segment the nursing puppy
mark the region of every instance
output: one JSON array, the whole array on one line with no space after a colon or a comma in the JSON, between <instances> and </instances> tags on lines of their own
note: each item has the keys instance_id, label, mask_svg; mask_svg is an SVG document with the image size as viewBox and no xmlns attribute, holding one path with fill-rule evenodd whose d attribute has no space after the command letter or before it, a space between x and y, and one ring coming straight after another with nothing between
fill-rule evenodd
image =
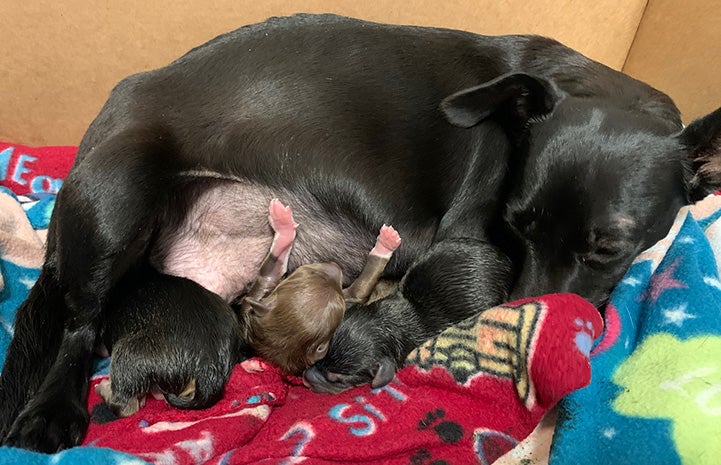
<instances>
[{"instance_id":1,"label":"nursing puppy","mask_svg":"<svg viewBox=\"0 0 721 465\"><path fill-rule=\"evenodd\" d=\"M370 298L379 298L379 281L391 256L401 243L400 235L390 226L383 225L360 275L346 288L342 287L343 272L335 262L303 264L283 280L298 225L294 221L290 207L283 206L277 199L272 199L269 208L269 222L274 233L271 247L252 286L242 300L239 311L239 317L243 322L243 339L257 354L279 366L286 373L298 375L306 368L324 357L327 351L330 338L341 321L348 304L368 302Z\"/></svg>"},{"instance_id":2,"label":"nursing puppy","mask_svg":"<svg viewBox=\"0 0 721 465\"><path fill-rule=\"evenodd\" d=\"M390 380L397 365L414 346L445 327L509 298L552 291L572 291L601 304L637 252L657 241L668 229L678 207L718 187L721 111L682 129L678 111L668 97L641 83L590 60L552 40L531 36L488 37L453 30L383 25L334 16L297 15L245 27L210 41L165 67L126 78L116 88L82 140L75 165L59 193L48 236L47 258L38 280L18 312L14 335L0 381L0 435L8 445L52 452L79 443L89 421L84 406L91 355L108 312L107 300L114 287L134 267L151 263L161 272L191 279L230 302L241 297L256 274L272 239L265 221L268 198L284 198L308 234L299 231L289 262L289 272L303 263L337 261L348 285L360 272L379 224L390 219L403 236L403 245L389 262L383 278L402 279L399 290L384 300L349 309L333 337L327 355L305 372L305 380L315 391L334 392L368 382L378 386Z\"/></svg>"},{"instance_id":3,"label":"nursing puppy","mask_svg":"<svg viewBox=\"0 0 721 465\"><path fill-rule=\"evenodd\" d=\"M169 404L182 409L197 409L209 407L220 398L235 363L243 360L239 325L232 308L218 296L202 288L196 283L185 278L163 275L149 267L131 273L119 283L110 296L107 315L101 334L101 340L110 353L109 379L97 384L96 389L113 412L120 417L126 417L138 411L148 393L155 391L161 392Z\"/></svg>"}]
</instances>

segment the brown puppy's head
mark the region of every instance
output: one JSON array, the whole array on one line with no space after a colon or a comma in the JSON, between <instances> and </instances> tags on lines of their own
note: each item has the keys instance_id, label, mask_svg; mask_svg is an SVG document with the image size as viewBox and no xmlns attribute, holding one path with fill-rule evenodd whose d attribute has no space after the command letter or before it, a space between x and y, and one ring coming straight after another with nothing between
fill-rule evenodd
<instances>
[{"instance_id":1,"label":"brown puppy's head","mask_svg":"<svg viewBox=\"0 0 721 465\"><path fill-rule=\"evenodd\" d=\"M342 319L345 311L345 301L341 290L342 272L336 263L317 263L301 266L279 284L272 293L260 301L251 301L252 313L248 318L250 343L260 356L276 364L284 371L291 374L299 374L306 368L325 356L330 338Z\"/></svg>"}]
</instances>

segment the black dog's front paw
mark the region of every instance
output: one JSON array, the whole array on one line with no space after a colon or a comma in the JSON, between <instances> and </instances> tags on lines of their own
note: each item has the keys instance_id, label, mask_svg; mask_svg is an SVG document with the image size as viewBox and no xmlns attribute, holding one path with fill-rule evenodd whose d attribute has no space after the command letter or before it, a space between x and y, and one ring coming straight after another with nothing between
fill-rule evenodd
<instances>
[{"instance_id":1,"label":"black dog's front paw","mask_svg":"<svg viewBox=\"0 0 721 465\"><path fill-rule=\"evenodd\" d=\"M52 453L78 445L84 436L88 426L89 418L85 409L77 403L41 404L35 405L31 403L17 418L2 445L48 453Z\"/></svg>"}]
</instances>

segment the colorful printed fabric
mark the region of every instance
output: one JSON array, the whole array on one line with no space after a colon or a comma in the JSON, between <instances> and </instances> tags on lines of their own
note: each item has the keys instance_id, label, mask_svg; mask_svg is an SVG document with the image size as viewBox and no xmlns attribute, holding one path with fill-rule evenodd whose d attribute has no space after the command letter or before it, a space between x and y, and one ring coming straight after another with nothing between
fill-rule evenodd
<instances>
[{"instance_id":1,"label":"colorful printed fabric","mask_svg":"<svg viewBox=\"0 0 721 465\"><path fill-rule=\"evenodd\" d=\"M562 402L551 455L551 465L592 464L718 464L721 460L721 284L718 278L721 253L721 196L710 196L693 206L681 209L669 236L639 256L615 290L605 313L606 328L604 335L592 351L593 383L588 387L570 395Z\"/></svg>"},{"instance_id":2,"label":"colorful printed fabric","mask_svg":"<svg viewBox=\"0 0 721 465\"><path fill-rule=\"evenodd\" d=\"M47 193L54 194L58 192L64 178L73 164L77 148L66 146L44 147L32 147L16 144L0 142L0 185L10 189L17 195Z\"/></svg>"},{"instance_id":3,"label":"colorful printed fabric","mask_svg":"<svg viewBox=\"0 0 721 465\"><path fill-rule=\"evenodd\" d=\"M602 325L594 308L575 296L553 295L498 307L448 329L410 354L407 365L387 388L372 390L365 386L337 395L317 395L255 358L236 367L223 400L207 411L181 412L151 398L140 412L126 419L112 421L92 388L88 403L92 419L85 445L50 456L6 447L0 448L0 464L169 464L200 463L227 464L254 463L402 463L406 464L491 463L527 436L547 411L564 395L552 452L553 464L600 463L715 463L719 454L721 414L721 296L717 258L721 254L721 197L712 197L682 211L669 237L640 256L615 291L605 316L606 330L592 351L593 381L588 388L572 393L591 379L587 355ZM15 310L36 278L43 254L44 233L55 197L25 190L5 191L0 186L0 270L4 281L0 299L0 362L4 359ZM9 156L0 143L4 173L29 183L27 158L15 158L25 150L14 149ZM100 361L93 385L105 377L108 362ZM48 161L40 148L30 156ZM63 179L65 173L47 176Z\"/></svg>"},{"instance_id":4,"label":"colorful printed fabric","mask_svg":"<svg viewBox=\"0 0 721 465\"><path fill-rule=\"evenodd\" d=\"M284 378L278 370L254 358L236 367L221 402L206 411L178 411L161 400L150 399L137 415L104 423L108 410L94 391L88 403L93 418L85 444L120 450L155 463L193 464L198 463L250 464L255 463L293 463L301 459L310 464L343 463L385 464L475 463L490 464L525 438L548 410L566 394L590 382L590 366L588 358L594 336L602 333L602 321L596 309L575 295L556 295L491 309L442 333L415 351L408 357L408 364L388 387L372 390L367 385L336 395L313 394L297 380Z\"/></svg>"}]
</instances>

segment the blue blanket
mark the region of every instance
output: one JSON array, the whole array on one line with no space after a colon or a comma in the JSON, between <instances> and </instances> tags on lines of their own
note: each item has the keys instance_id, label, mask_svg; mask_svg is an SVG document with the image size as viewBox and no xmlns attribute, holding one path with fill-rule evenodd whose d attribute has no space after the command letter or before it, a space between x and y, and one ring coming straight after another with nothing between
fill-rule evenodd
<instances>
[{"instance_id":1,"label":"blue blanket","mask_svg":"<svg viewBox=\"0 0 721 465\"><path fill-rule=\"evenodd\" d=\"M682 208L668 237L639 256L615 290L605 313L605 332L592 353L592 384L566 397L562 402L551 453L551 465L594 464L721 464L721 285L717 258L721 257L721 196L711 196L691 207Z\"/></svg>"}]
</instances>

